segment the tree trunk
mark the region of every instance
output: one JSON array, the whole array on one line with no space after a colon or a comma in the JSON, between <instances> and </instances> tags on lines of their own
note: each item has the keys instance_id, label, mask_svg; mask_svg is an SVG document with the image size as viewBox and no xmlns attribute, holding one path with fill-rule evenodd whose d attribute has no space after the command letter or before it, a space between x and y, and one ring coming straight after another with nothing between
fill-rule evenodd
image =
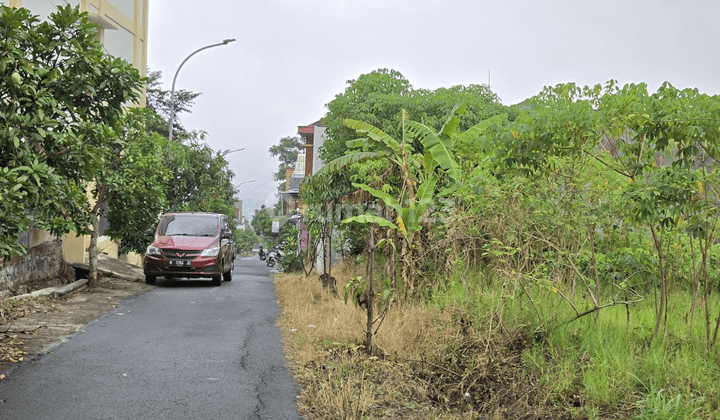
<instances>
[{"instance_id":1,"label":"tree trunk","mask_svg":"<svg viewBox=\"0 0 720 420\"><path fill-rule=\"evenodd\" d=\"M368 261L366 267L366 276L368 285L367 292L367 317L365 347L368 352L372 353L372 330L374 314L373 309L374 298L373 275L375 247L373 229L371 226L370 231L368 245Z\"/></svg>"},{"instance_id":2,"label":"tree trunk","mask_svg":"<svg viewBox=\"0 0 720 420\"><path fill-rule=\"evenodd\" d=\"M659 332L660 326L664 317L666 309L665 305L666 299L667 288L664 270L664 263L663 258L662 243L660 239L658 239L655 228L652 224L650 227L656 249L658 253L658 257L660 281L660 293L659 303L656 303L656 320L654 330L654 336L656 337ZM656 296L656 302L658 301Z\"/></svg>"},{"instance_id":3,"label":"tree trunk","mask_svg":"<svg viewBox=\"0 0 720 420\"><path fill-rule=\"evenodd\" d=\"M328 274L328 278L331 278L332 262L332 239L333 225L331 224L329 228L328 239L328 267L327 272Z\"/></svg>"},{"instance_id":4,"label":"tree trunk","mask_svg":"<svg viewBox=\"0 0 720 420\"><path fill-rule=\"evenodd\" d=\"M408 291L408 296L413 296L415 292L414 271L413 254L412 241L403 241L403 262L402 275L403 285Z\"/></svg>"},{"instance_id":5,"label":"tree trunk","mask_svg":"<svg viewBox=\"0 0 720 420\"><path fill-rule=\"evenodd\" d=\"M601 297L600 298L601 289L598 274L594 240L595 227L592 223L588 228L589 242L591 250L591 259L595 284L595 301L594 303L596 307L600 307ZM600 311L601 310L597 310L595 314L595 323L599 319Z\"/></svg>"},{"instance_id":6,"label":"tree trunk","mask_svg":"<svg viewBox=\"0 0 720 420\"><path fill-rule=\"evenodd\" d=\"M323 264L323 274L328 274L328 263L327 252L328 246L327 221L324 222L322 229L322 244L323 250L322 254Z\"/></svg>"},{"instance_id":7,"label":"tree trunk","mask_svg":"<svg viewBox=\"0 0 720 420\"><path fill-rule=\"evenodd\" d=\"M703 293L703 297L705 305L705 320L706 338L708 342L708 348L712 347L715 340L711 338L710 332L711 314L709 302L710 292L711 287L709 282L709 278L707 270L707 256L712 245L712 240L709 232L708 231L704 239L704 246L701 242L701 251L703 255L702 259L700 272L703 279L704 288Z\"/></svg>"},{"instance_id":8,"label":"tree trunk","mask_svg":"<svg viewBox=\"0 0 720 420\"><path fill-rule=\"evenodd\" d=\"M409 260L409 247L407 241L403 240L401 247L401 252L402 268L401 272L402 284L403 288L405 291L406 296L411 296L413 293L413 286L410 280L410 271L408 262Z\"/></svg>"},{"instance_id":9,"label":"tree trunk","mask_svg":"<svg viewBox=\"0 0 720 420\"><path fill-rule=\"evenodd\" d=\"M700 277L698 273L696 261L697 259L694 247L694 240L691 234L689 237L690 241L691 261L693 272L692 294L691 305L688 316L685 321L689 324L690 335L692 335L694 317L697 305L700 283ZM702 245L700 242L701 248L702 250Z\"/></svg>"},{"instance_id":10,"label":"tree trunk","mask_svg":"<svg viewBox=\"0 0 720 420\"><path fill-rule=\"evenodd\" d=\"M89 287L96 287L98 284L98 273L97 264L98 250L97 245L99 234L99 229L101 214L101 210L105 202L107 189L106 185L99 185L97 188L97 200L92 211L92 218L93 226L91 236L90 245L88 249L89 265Z\"/></svg>"},{"instance_id":11,"label":"tree trunk","mask_svg":"<svg viewBox=\"0 0 720 420\"><path fill-rule=\"evenodd\" d=\"M389 273L388 273L391 289L397 289L396 280L396 253L394 247L388 247L390 253L389 264ZM388 230L388 237L392 242L394 246L397 243L398 236L396 230Z\"/></svg>"}]
</instances>

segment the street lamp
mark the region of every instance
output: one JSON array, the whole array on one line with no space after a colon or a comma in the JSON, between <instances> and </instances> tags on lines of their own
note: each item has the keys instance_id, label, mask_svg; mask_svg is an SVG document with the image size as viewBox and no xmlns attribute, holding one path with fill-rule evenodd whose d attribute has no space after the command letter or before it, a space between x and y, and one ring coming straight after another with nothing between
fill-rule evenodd
<instances>
[{"instance_id":1,"label":"street lamp","mask_svg":"<svg viewBox=\"0 0 720 420\"><path fill-rule=\"evenodd\" d=\"M203 47L195 51L185 58L178 68L174 76L171 91L170 112L169 133L168 139L172 141L173 135L174 105L174 99L175 83L179 72L183 65L194 55L203 50L219 46L226 45L231 42L235 42L235 39L226 39L221 43L214 44Z\"/></svg>"},{"instance_id":2,"label":"street lamp","mask_svg":"<svg viewBox=\"0 0 720 420\"><path fill-rule=\"evenodd\" d=\"M255 182L255 180L251 180L249 181L245 181L235 185L235 188L239 187L241 185L249 183Z\"/></svg>"},{"instance_id":3,"label":"street lamp","mask_svg":"<svg viewBox=\"0 0 720 420\"><path fill-rule=\"evenodd\" d=\"M238 148L240 149L229 150L219 153L224 157L232 153L233 153L245 150L245 148Z\"/></svg>"}]
</instances>

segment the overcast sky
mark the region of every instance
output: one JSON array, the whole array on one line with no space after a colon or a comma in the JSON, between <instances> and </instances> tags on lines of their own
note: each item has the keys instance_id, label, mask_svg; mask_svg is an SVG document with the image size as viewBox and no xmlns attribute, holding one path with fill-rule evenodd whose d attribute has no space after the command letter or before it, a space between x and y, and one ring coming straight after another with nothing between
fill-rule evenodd
<instances>
[{"instance_id":1,"label":"overcast sky","mask_svg":"<svg viewBox=\"0 0 720 420\"><path fill-rule=\"evenodd\" d=\"M272 205L275 201L276 184L271 178L279 163L267 151L283 137L297 135L297 125L309 125L325 115L325 105L345 90L347 81L382 67L399 71L416 88L433 89L450 86L488 83L506 105L517 103L536 94L545 86L568 82L590 85L614 79L620 83L647 82L652 93L665 80L678 87L696 87L701 93L720 94L720 1L593 0L525 0L210 0L149 0L148 68L163 72L165 88L169 90L178 65L195 50L234 37L233 43L199 52L184 65L178 76L176 88L201 92L192 113L179 115L187 129L207 131L207 143L216 150L246 149L226 156L236 177L244 204L243 214L250 217L261 204Z\"/></svg>"}]
</instances>

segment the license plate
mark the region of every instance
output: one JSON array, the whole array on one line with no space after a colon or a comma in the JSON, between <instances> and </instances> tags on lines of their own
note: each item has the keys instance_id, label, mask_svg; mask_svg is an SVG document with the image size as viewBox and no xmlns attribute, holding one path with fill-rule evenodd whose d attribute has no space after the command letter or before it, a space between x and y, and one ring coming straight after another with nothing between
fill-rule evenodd
<instances>
[{"instance_id":1,"label":"license plate","mask_svg":"<svg viewBox=\"0 0 720 420\"><path fill-rule=\"evenodd\" d=\"M171 267L189 267L190 265L190 261L188 260L170 260L169 263Z\"/></svg>"}]
</instances>

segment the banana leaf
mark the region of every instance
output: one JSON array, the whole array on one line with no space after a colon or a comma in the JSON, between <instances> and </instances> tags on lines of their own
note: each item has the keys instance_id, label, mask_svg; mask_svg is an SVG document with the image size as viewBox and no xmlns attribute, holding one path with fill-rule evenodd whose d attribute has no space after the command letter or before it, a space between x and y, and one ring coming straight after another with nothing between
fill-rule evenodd
<instances>
[{"instance_id":1,"label":"banana leaf","mask_svg":"<svg viewBox=\"0 0 720 420\"><path fill-rule=\"evenodd\" d=\"M359 188L369 193L375 197L380 199L384 202L386 206L393 208L399 212L402 207L395 198L388 194L383 191L375 189L367 185L363 184L356 183L352 183L353 187Z\"/></svg>"},{"instance_id":2,"label":"banana leaf","mask_svg":"<svg viewBox=\"0 0 720 420\"><path fill-rule=\"evenodd\" d=\"M384 157L384 154L376 152L357 152L348 154L335 159L327 163L313 174L323 174L336 172L354 163L361 162L366 160Z\"/></svg>"},{"instance_id":3,"label":"banana leaf","mask_svg":"<svg viewBox=\"0 0 720 420\"><path fill-rule=\"evenodd\" d=\"M405 122L413 132L418 136L424 147L426 154L429 152L433 158L442 169L446 171L451 178L457 182L459 182L462 172L459 164L455 161L452 149L453 143L452 138L444 135L439 136L429 127L421 123L410 121Z\"/></svg>"},{"instance_id":4,"label":"banana leaf","mask_svg":"<svg viewBox=\"0 0 720 420\"><path fill-rule=\"evenodd\" d=\"M362 215L355 216L345 219L340 222L344 224L348 223L355 222L363 224L375 224L382 227L387 227L392 229L399 230L398 226L390 221L379 216L373 215L362 214Z\"/></svg>"},{"instance_id":5,"label":"banana leaf","mask_svg":"<svg viewBox=\"0 0 720 420\"><path fill-rule=\"evenodd\" d=\"M471 141L480 136L486 129L492 125L501 124L507 120L507 114L499 114L484 120L474 125L464 132L457 135L455 140L458 142L464 142Z\"/></svg>"},{"instance_id":6,"label":"banana leaf","mask_svg":"<svg viewBox=\"0 0 720 420\"><path fill-rule=\"evenodd\" d=\"M397 141L383 131L372 125L361 121L350 119L343 120L343 125L354 130L359 134L367 136L368 140L370 140L370 145L374 147L377 151L383 152L395 158L399 156L400 147ZM351 140L352 144L356 144L355 140ZM348 146L351 146L347 143Z\"/></svg>"}]
</instances>

